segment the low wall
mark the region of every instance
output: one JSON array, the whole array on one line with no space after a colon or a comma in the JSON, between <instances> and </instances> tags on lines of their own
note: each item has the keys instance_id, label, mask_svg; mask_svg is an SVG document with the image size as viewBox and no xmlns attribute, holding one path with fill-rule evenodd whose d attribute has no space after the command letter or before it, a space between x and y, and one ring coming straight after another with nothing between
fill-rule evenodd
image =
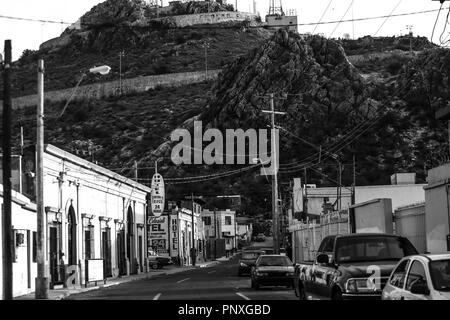
<instances>
[{"instance_id":1,"label":"low wall","mask_svg":"<svg viewBox=\"0 0 450 320\"><path fill-rule=\"evenodd\" d=\"M257 15L251 13L231 11L217 11L219 12L214 12L184 15L170 16L154 19L151 21L158 21L175 24L178 27L183 27L196 25L209 24L213 24L227 22L238 22L247 21L251 22L254 21Z\"/></svg>"},{"instance_id":2,"label":"low wall","mask_svg":"<svg viewBox=\"0 0 450 320\"><path fill-rule=\"evenodd\" d=\"M122 94L142 92L159 87L177 87L202 82L206 80L216 80L221 70L217 70L208 70L208 75L206 76L205 71L201 71L145 76L127 79L122 79ZM78 87L74 100L81 99L99 99L120 94L119 80L115 81L92 84ZM65 89L45 92L45 100L53 102L65 101L72 95L74 88ZM36 105L37 101L37 95L30 95L21 97L14 98L12 102L12 107L14 110ZM0 101L0 110L3 104L2 101Z\"/></svg>"}]
</instances>

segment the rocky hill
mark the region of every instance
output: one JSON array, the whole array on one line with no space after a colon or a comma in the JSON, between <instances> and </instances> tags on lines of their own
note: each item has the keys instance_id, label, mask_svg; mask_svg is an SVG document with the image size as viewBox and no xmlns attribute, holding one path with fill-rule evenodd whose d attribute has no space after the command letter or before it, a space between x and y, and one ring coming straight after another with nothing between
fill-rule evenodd
<instances>
[{"instance_id":1,"label":"rocky hill","mask_svg":"<svg viewBox=\"0 0 450 320\"><path fill-rule=\"evenodd\" d=\"M221 29L220 24L172 29L163 25L150 23L143 26L136 26L135 22L147 17L152 9L142 0L108 0L94 7L80 19L81 29L66 29L59 37L41 45L41 49L36 51L25 50L19 60L14 63L13 84L13 97L36 93L36 67L38 59L44 59L46 67L45 85L46 91L74 87L83 73L93 66L109 65L112 69L109 75L102 76L87 73L82 84L119 80L120 75L120 65L119 52L125 52L122 61L122 77L127 78L148 75L204 70L207 64L209 69L218 69L233 61L237 57L247 53L249 49L256 47L271 36L272 32L259 28L246 29L238 23ZM176 5L173 13L200 12L210 10L227 10L216 3L208 7L205 2L188 2L181 5L181 9ZM205 42L208 46L205 53Z\"/></svg>"},{"instance_id":2,"label":"rocky hill","mask_svg":"<svg viewBox=\"0 0 450 320\"><path fill-rule=\"evenodd\" d=\"M287 112L285 116L277 116L277 124L283 128L280 134L280 182L286 182L295 176L302 176L306 166L309 183L334 186L337 175L337 163L329 154L337 154L344 168L342 176L345 186L353 182L352 158L356 156L356 184L390 184L389 177L394 172L415 171L419 181L424 181L426 170L446 160L448 152L446 126L434 118L434 110L448 103L450 93L448 89L450 58L449 50L435 48L424 43L414 48L416 55L407 54L409 47L397 47L386 39L388 49L401 51L353 64L349 62L346 49L357 55L384 51L380 42L342 42L315 36L306 37L280 30L275 33L259 28L144 29L106 24L100 27L66 32L70 40L61 45L25 53L15 66L14 90L16 95L34 92L36 60L43 57L46 62L46 90L74 86L80 71L87 66L105 64L112 66L114 71L105 78L89 75L85 83L118 79L119 51L126 50L123 67L124 77L161 73L200 70L204 68L205 57L204 40L209 41L208 64L210 68L222 68L223 72L215 83L203 83L175 89L158 88L145 93L114 97L102 100L73 101L61 119L55 118L65 103L46 104L46 142L94 161L125 175L133 176L133 162L138 160L140 182L147 183L156 160L164 177L185 177L215 173L243 167L239 166L174 166L170 158L169 133L177 127L191 128L194 119L201 119L206 126L222 129L231 128L267 128L270 119L260 110L269 108L268 93L274 93L276 110ZM233 176L187 184L169 185L168 196L190 193L241 193L248 199L243 208L246 212L259 213L270 210L270 183L253 169ZM20 126L24 127L26 144L32 144L35 139L35 109L30 108L15 113L13 128L16 148L18 146ZM133 21L142 15L134 10L122 10L124 20ZM139 7L139 1L125 1ZM322 153L312 146L322 146ZM95 9L87 15L95 17Z\"/></svg>"}]
</instances>

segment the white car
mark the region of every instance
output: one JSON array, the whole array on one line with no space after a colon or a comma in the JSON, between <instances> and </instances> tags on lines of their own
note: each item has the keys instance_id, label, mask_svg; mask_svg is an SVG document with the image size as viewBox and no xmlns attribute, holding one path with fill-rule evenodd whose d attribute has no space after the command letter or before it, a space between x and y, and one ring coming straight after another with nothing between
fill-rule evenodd
<instances>
[{"instance_id":1,"label":"white car","mask_svg":"<svg viewBox=\"0 0 450 320\"><path fill-rule=\"evenodd\" d=\"M404 257L396 266L383 290L382 295L382 300L450 300L450 254L422 254Z\"/></svg>"}]
</instances>

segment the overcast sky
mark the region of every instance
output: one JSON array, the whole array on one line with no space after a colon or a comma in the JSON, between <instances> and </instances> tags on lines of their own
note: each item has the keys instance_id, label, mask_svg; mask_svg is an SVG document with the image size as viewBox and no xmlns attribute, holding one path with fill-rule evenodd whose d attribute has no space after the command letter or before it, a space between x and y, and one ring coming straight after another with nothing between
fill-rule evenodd
<instances>
[{"instance_id":1,"label":"overcast sky","mask_svg":"<svg viewBox=\"0 0 450 320\"><path fill-rule=\"evenodd\" d=\"M104 1L93 0L3 0L0 15L35 19L74 22L81 16L95 5ZM25 48L36 50L42 42L59 36L66 26L59 24L23 21L0 18L0 50L3 51L4 39L11 39L13 48L13 60L18 59ZM374 1L364 0L353 0L353 5L343 19L361 18L388 15L400 3L395 10L394 14L436 9L440 6L439 1L425 0L378 0ZM376 35L381 36L389 36L407 33L406 25L412 25L412 29L415 34L430 38L437 12L401 17L392 17L386 22ZM341 23L335 31L336 24L322 25L318 26L314 33L322 33L327 37L333 32L333 37L342 37L344 33L348 33L352 36L358 37L366 35L374 35L385 19L372 20L352 23L351 22ZM299 23L318 22L330 0L285 0L281 2L285 10L296 9ZM340 20L349 7L352 0L333 0L322 20L327 21ZM442 11L436 29L434 40L436 42L443 29L447 12ZM264 17L268 10L269 0L256 0L257 11ZM251 11L252 0L240 0L237 6L240 11ZM299 33L313 32L315 26L299 26ZM443 7L448 7L450 2L447 2ZM168 0L163 0L163 4L167 4ZM234 4L235 0L227 1Z\"/></svg>"}]
</instances>

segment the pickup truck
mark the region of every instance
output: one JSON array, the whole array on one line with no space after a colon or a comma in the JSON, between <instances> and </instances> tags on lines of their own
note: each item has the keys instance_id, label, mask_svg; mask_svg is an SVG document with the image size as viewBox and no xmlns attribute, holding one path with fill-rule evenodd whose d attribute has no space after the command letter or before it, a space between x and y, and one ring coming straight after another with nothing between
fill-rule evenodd
<instances>
[{"instance_id":1,"label":"pickup truck","mask_svg":"<svg viewBox=\"0 0 450 320\"><path fill-rule=\"evenodd\" d=\"M417 254L418 252L408 239L403 237L385 234L362 234L355 234L327 236L321 242L314 261L298 263L295 264L294 283L295 295L301 300L306 300L309 293L334 300L369 299L381 299L381 295L386 282L399 260L406 256Z\"/></svg>"}]
</instances>

